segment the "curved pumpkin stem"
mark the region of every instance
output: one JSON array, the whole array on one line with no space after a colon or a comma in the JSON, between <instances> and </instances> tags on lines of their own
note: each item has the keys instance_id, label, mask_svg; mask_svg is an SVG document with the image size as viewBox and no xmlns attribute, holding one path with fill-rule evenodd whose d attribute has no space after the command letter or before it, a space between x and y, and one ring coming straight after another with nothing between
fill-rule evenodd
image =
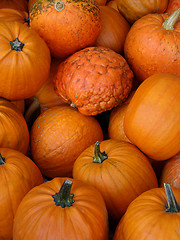
<instances>
[{"instance_id":1,"label":"curved pumpkin stem","mask_svg":"<svg viewBox=\"0 0 180 240\"><path fill-rule=\"evenodd\" d=\"M178 19L179 19L180 15L180 8L176 10L164 21L165 22L161 25L167 30L174 30L174 26Z\"/></svg>"},{"instance_id":2,"label":"curved pumpkin stem","mask_svg":"<svg viewBox=\"0 0 180 240\"><path fill-rule=\"evenodd\" d=\"M1 154L0 155L0 165L1 165L5 164L5 160L4 162L5 158L3 158Z\"/></svg>"},{"instance_id":3,"label":"curved pumpkin stem","mask_svg":"<svg viewBox=\"0 0 180 240\"><path fill-rule=\"evenodd\" d=\"M74 198L74 194L70 194L71 189L72 185L72 181L70 179L66 179L63 183L59 192L52 196L54 200L56 206L61 206L63 208L72 206L72 203L74 203L73 196Z\"/></svg>"},{"instance_id":4,"label":"curved pumpkin stem","mask_svg":"<svg viewBox=\"0 0 180 240\"><path fill-rule=\"evenodd\" d=\"M98 140L95 144L94 150L94 154L95 156L93 158L93 163L101 163L108 158L107 154L105 152L101 152L100 149L100 144Z\"/></svg>"},{"instance_id":5,"label":"curved pumpkin stem","mask_svg":"<svg viewBox=\"0 0 180 240\"><path fill-rule=\"evenodd\" d=\"M180 212L180 204L179 206L176 200L172 190L170 184L166 183L164 183L164 186L167 199L166 212L176 213Z\"/></svg>"}]
</instances>

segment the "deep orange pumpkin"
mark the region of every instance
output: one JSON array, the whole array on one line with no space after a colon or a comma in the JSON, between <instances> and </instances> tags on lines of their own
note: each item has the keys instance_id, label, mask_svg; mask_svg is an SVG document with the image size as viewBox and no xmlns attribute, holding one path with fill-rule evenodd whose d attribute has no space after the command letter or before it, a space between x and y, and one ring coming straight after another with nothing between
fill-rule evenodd
<instances>
[{"instance_id":1,"label":"deep orange pumpkin","mask_svg":"<svg viewBox=\"0 0 180 240\"><path fill-rule=\"evenodd\" d=\"M108 240L108 217L106 207L103 199L100 193L93 187L80 181L73 179L59 178L55 178L52 180L44 183L36 187L29 191L22 201L15 216L13 234L13 240L30 240L34 239L48 240L63 239L72 240L76 239L81 240Z\"/></svg>"},{"instance_id":2,"label":"deep orange pumpkin","mask_svg":"<svg viewBox=\"0 0 180 240\"><path fill-rule=\"evenodd\" d=\"M1 208L0 215L0 239L12 240L13 222L14 216L20 203L23 198L28 192L30 189L44 182L41 172L31 159L26 156L22 153L18 151L12 149L6 148L0 148L0 174L1 178L0 185L0 204Z\"/></svg>"},{"instance_id":3,"label":"deep orange pumpkin","mask_svg":"<svg viewBox=\"0 0 180 240\"><path fill-rule=\"evenodd\" d=\"M49 74L51 58L49 49L43 39L26 25L16 21L12 22L4 21L0 21L0 70L1 74L0 89L0 96L10 100L19 100L27 98L33 96L42 86L48 77Z\"/></svg>"},{"instance_id":4,"label":"deep orange pumpkin","mask_svg":"<svg viewBox=\"0 0 180 240\"><path fill-rule=\"evenodd\" d=\"M131 28L127 35L124 46L124 54L127 61L133 71L135 76L137 80L142 81L148 77L154 74L159 73L170 73L175 75L180 76L180 50L179 52L180 44L180 9L169 16L167 13L161 14L149 14L136 21Z\"/></svg>"},{"instance_id":5,"label":"deep orange pumpkin","mask_svg":"<svg viewBox=\"0 0 180 240\"><path fill-rule=\"evenodd\" d=\"M145 155L135 146L130 143L116 140L109 139L101 142L102 143L97 142L89 147L81 153L74 163L73 172L73 178L78 179L85 182L90 184L97 188L101 193L104 198L111 219L118 221L122 217L131 201L132 201L139 195L143 192L147 190L158 186L157 179L154 171L149 161Z\"/></svg>"},{"instance_id":6,"label":"deep orange pumpkin","mask_svg":"<svg viewBox=\"0 0 180 240\"><path fill-rule=\"evenodd\" d=\"M24 24L28 25L28 12L9 8L0 8L0 21L17 21Z\"/></svg>"},{"instance_id":7,"label":"deep orange pumpkin","mask_svg":"<svg viewBox=\"0 0 180 240\"><path fill-rule=\"evenodd\" d=\"M28 4L27 0L1 0L0 3L0 8L10 8L22 11L28 11Z\"/></svg>"},{"instance_id":8,"label":"deep orange pumpkin","mask_svg":"<svg viewBox=\"0 0 180 240\"><path fill-rule=\"evenodd\" d=\"M151 76L142 82L135 92L127 108L124 119L124 130L126 135L130 140L133 143L152 159L159 160L165 160L172 157L180 151L180 91L180 77L170 74L156 74Z\"/></svg>"},{"instance_id":9,"label":"deep orange pumpkin","mask_svg":"<svg viewBox=\"0 0 180 240\"><path fill-rule=\"evenodd\" d=\"M46 42L53 56L59 58L65 58L70 55L77 51L93 44L100 32L102 25L100 15L100 11L99 7L95 4L93 0L63 0L59 1L55 0L42 0L36 2L33 6L30 11L30 27L36 31Z\"/></svg>"}]
</instances>

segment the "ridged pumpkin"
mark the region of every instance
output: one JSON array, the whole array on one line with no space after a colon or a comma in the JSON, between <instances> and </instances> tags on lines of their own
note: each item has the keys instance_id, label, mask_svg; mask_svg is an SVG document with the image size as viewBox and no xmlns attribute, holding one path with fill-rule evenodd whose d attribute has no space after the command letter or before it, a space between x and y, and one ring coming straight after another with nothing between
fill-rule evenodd
<instances>
[{"instance_id":1,"label":"ridged pumpkin","mask_svg":"<svg viewBox=\"0 0 180 240\"><path fill-rule=\"evenodd\" d=\"M102 26L99 7L95 4L93 0L63 0L59 1L55 0L41 0L36 2L30 10L30 27L36 31L46 42L51 52L52 56L59 58L65 58L70 55L77 51L93 44L100 32Z\"/></svg>"},{"instance_id":2,"label":"ridged pumpkin","mask_svg":"<svg viewBox=\"0 0 180 240\"><path fill-rule=\"evenodd\" d=\"M42 86L48 77L50 69L51 57L49 49L44 41L37 33L32 30L26 25L16 21L0 21L0 70L1 74L0 79L0 96L10 100L21 100L33 96Z\"/></svg>"},{"instance_id":3,"label":"ridged pumpkin","mask_svg":"<svg viewBox=\"0 0 180 240\"><path fill-rule=\"evenodd\" d=\"M13 240L62 240L60 239L69 240L108 240L108 219L107 210L103 199L100 193L93 187L78 180L63 178L55 178L52 180L44 183L39 186L35 187L31 190L28 193L21 202L14 219Z\"/></svg>"},{"instance_id":4,"label":"ridged pumpkin","mask_svg":"<svg viewBox=\"0 0 180 240\"><path fill-rule=\"evenodd\" d=\"M18 9L4 8L0 8L0 21L17 21L24 24L28 25L28 12L24 11L16 10Z\"/></svg>"},{"instance_id":5,"label":"ridged pumpkin","mask_svg":"<svg viewBox=\"0 0 180 240\"><path fill-rule=\"evenodd\" d=\"M38 185L44 182L43 177L40 171L33 161L22 153L18 151L12 149L6 148L0 148L0 174L1 178L0 185L0 204L1 208L0 215L0 239L12 240L13 224L14 217L18 207L23 197L27 194L29 190Z\"/></svg>"}]
</instances>

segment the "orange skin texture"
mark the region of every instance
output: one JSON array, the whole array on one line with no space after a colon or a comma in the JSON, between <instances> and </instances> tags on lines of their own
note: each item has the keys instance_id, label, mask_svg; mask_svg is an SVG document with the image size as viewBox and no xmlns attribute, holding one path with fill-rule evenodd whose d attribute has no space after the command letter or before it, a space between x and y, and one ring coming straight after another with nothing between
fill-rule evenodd
<instances>
[{"instance_id":1,"label":"orange skin texture","mask_svg":"<svg viewBox=\"0 0 180 240\"><path fill-rule=\"evenodd\" d=\"M108 221L107 210L103 199L100 193L93 187L77 180L71 179L73 182L71 192L75 196L73 197L74 203L69 207L62 208L61 206L56 206L52 196L57 193L58 193L65 178L55 178L52 180L44 183L31 190L25 197L21 203L16 214L14 222L13 239L16 240L58 240L62 239L91 240L108 240Z\"/></svg>"},{"instance_id":2,"label":"orange skin texture","mask_svg":"<svg viewBox=\"0 0 180 240\"><path fill-rule=\"evenodd\" d=\"M180 188L180 152L174 156L166 161L161 173L160 181L160 185L163 186L163 183L166 182L170 184L172 186L178 188Z\"/></svg>"},{"instance_id":3,"label":"orange skin texture","mask_svg":"<svg viewBox=\"0 0 180 240\"><path fill-rule=\"evenodd\" d=\"M143 193L134 200L129 206L125 214L117 226L112 240L130 240L128 239L135 240L155 240L159 239L166 240L172 239L177 240L179 239L180 226L179 221L180 223L180 212L176 213L166 212L165 210L165 206L167 203L167 198L165 193L164 188L155 188ZM180 204L180 189L175 188L171 187L174 194L178 204Z\"/></svg>"},{"instance_id":4,"label":"orange skin texture","mask_svg":"<svg viewBox=\"0 0 180 240\"><path fill-rule=\"evenodd\" d=\"M5 164L0 165L0 174L1 178L0 187L0 203L1 207L0 218L0 239L12 240L13 222L15 214L20 203L23 198L28 192L30 189L44 182L42 174L38 168L31 159L26 156L20 152L9 148L0 148L0 153L4 159Z\"/></svg>"},{"instance_id":5,"label":"orange skin texture","mask_svg":"<svg viewBox=\"0 0 180 240\"><path fill-rule=\"evenodd\" d=\"M51 52L52 56L63 59L77 51L93 44L99 34L101 30L102 22L101 24L100 10L98 6L94 4L94 2L90 0L63 0L59 2L64 4L64 8L60 11L56 11L56 0L49 1L45 0L36 2L32 8L31 8L29 17L30 19L30 27L36 31L46 42Z\"/></svg>"},{"instance_id":6,"label":"orange skin texture","mask_svg":"<svg viewBox=\"0 0 180 240\"><path fill-rule=\"evenodd\" d=\"M14 9L8 8L0 8L0 21L17 21L24 24L28 25L27 21L26 21L28 18L28 12L26 11L22 11Z\"/></svg>"},{"instance_id":7,"label":"orange skin texture","mask_svg":"<svg viewBox=\"0 0 180 240\"><path fill-rule=\"evenodd\" d=\"M142 0L116 0L117 2L117 7L120 13L125 17L128 22L132 24L136 21L143 16L148 14L151 13L163 13L166 9L168 4L168 0L150 0L146 1Z\"/></svg>"},{"instance_id":8,"label":"orange skin texture","mask_svg":"<svg viewBox=\"0 0 180 240\"><path fill-rule=\"evenodd\" d=\"M0 147L2 147L11 148L19 151L25 154L27 153L29 145L29 132L27 124L22 114L16 105L6 100L1 98L0 101Z\"/></svg>"},{"instance_id":9,"label":"orange skin texture","mask_svg":"<svg viewBox=\"0 0 180 240\"><path fill-rule=\"evenodd\" d=\"M126 135L130 140L134 144L142 151L151 158L157 160L165 160L172 157L180 151L180 113L180 77L170 74L156 74L151 76L144 81L140 85L133 96L128 106L124 119L124 130Z\"/></svg>"},{"instance_id":10,"label":"orange skin texture","mask_svg":"<svg viewBox=\"0 0 180 240\"><path fill-rule=\"evenodd\" d=\"M106 203L107 208L110 216L112 220L118 221L122 217L131 201L132 201L139 195L143 192L147 190L158 186L157 178L153 169L149 161L145 155L135 146L130 143L116 140L109 139L101 142L100 145L100 151L106 153L108 157L101 163L93 163L93 157L95 156L94 151L94 145L92 145L85 150L80 155L76 160L74 164L73 171L73 178L83 181L92 185L98 189L101 193Z\"/></svg>"},{"instance_id":11,"label":"orange skin texture","mask_svg":"<svg viewBox=\"0 0 180 240\"><path fill-rule=\"evenodd\" d=\"M139 81L144 81L148 77L154 74L159 73L170 73L175 75L180 76L180 50L179 52L180 44L180 20L177 21L174 26L174 30L166 30L162 25L169 15L167 14L148 14L135 22L128 33L125 41L124 48L124 53L125 57L135 76Z\"/></svg>"},{"instance_id":12,"label":"orange skin texture","mask_svg":"<svg viewBox=\"0 0 180 240\"><path fill-rule=\"evenodd\" d=\"M28 5L27 0L1 0L0 3L0 8L6 8L11 9L9 8L21 11L28 11Z\"/></svg>"},{"instance_id":13,"label":"orange skin texture","mask_svg":"<svg viewBox=\"0 0 180 240\"><path fill-rule=\"evenodd\" d=\"M42 113L35 121L32 127L31 132L31 153L33 159L44 175L51 178L59 176L72 176L72 170L74 162L81 152L86 148L97 141L103 140L103 132L99 123L96 119L90 116L86 116L79 113L76 109L66 105L61 105L50 108Z\"/></svg>"},{"instance_id":14,"label":"orange skin texture","mask_svg":"<svg viewBox=\"0 0 180 240\"><path fill-rule=\"evenodd\" d=\"M10 100L21 100L33 96L42 86L48 77L50 69L51 57L50 52L46 44L42 38L38 34L32 30L26 25L16 21L12 22L6 21L0 21L0 70L1 74L0 83L0 96ZM10 41L13 41L17 38L24 45L21 51L12 50L11 47Z\"/></svg>"},{"instance_id":15,"label":"orange skin texture","mask_svg":"<svg viewBox=\"0 0 180 240\"><path fill-rule=\"evenodd\" d=\"M168 6L166 10L166 13L170 13L169 14L173 13L176 9L180 8L180 1L178 0L169 0Z\"/></svg>"},{"instance_id":16,"label":"orange skin texture","mask_svg":"<svg viewBox=\"0 0 180 240\"><path fill-rule=\"evenodd\" d=\"M67 103L75 105L82 114L89 115L96 115L100 113L111 109L127 99L132 87L133 74L126 61L121 55L117 53L110 49L102 47L90 47L82 50L72 55L61 64L60 65L54 77L54 81L56 90L60 97Z\"/></svg>"}]
</instances>

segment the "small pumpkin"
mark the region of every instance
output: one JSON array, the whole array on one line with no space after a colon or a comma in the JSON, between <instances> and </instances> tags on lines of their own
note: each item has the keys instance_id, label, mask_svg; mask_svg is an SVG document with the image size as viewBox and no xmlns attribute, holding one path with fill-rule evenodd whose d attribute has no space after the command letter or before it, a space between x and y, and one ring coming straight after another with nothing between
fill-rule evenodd
<instances>
[{"instance_id":1,"label":"small pumpkin","mask_svg":"<svg viewBox=\"0 0 180 240\"><path fill-rule=\"evenodd\" d=\"M78 180L63 178L56 178L31 189L21 202L15 215L13 231L13 240L24 240L39 239L43 240L60 239L68 240L72 239L85 240L108 240L108 219L107 210L103 199L100 193L93 187Z\"/></svg>"},{"instance_id":2,"label":"small pumpkin","mask_svg":"<svg viewBox=\"0 0 180 240\"><path fill-rule=\"evenodd\" d=\"M44 182L43 177L40 171L33 161L22 153L16 150L8 148L0 148L0 174L1 178L0 185L0 203L1 207L0 216L0 239L12 240L13 230L13 224L14 216L20 203L24 196L28 193L30 189Z\"/></svg>"},{"instance_id":3,"label":"small pumpkin","mask_svg":"<svg viewBox=\"0 0 180 240\"><path fill-rule=\"evenodd\" d=\"M134 200L129 206L125 214L118 224L116 228L113 240L137 240L153 240L158 239L167 240L171 239L178 240L180 236L180 223L179 225L180 217L180 189L175 188L171 187L168 183L164 183L164 188L157 188L151 189L143 193Z\"/></svg>"},{"instance_id":4,"label":"small pumpkin","mask_svg":"<svg viewBox=\"0 0 180 240\"><path fill-rule=\"evenodd\" d=\"M122 217L131 201L132 201L139 195L143 192L147 190L158 186L157 179L154 171L149 161L145 155L135 146L130 143L126 142L108 139L101 142L97 142L86 149L82 152L76 160L73 167L73 178L80 180L92 185L98 189L101 193L104 198L110 218L116 222Z\"/></svg>"},{"instance_id":5,"label":"small pumpkin","mask_svg":"<svg viewBox=\"0 0 180 240\"><path fill-rule=\"evenodd\" d=\"M0 21L17 21L24 24L28 25L28 12L26 11L21 11L16 9L8 8L0 8Z\"/></svg>"}]
</instances>

